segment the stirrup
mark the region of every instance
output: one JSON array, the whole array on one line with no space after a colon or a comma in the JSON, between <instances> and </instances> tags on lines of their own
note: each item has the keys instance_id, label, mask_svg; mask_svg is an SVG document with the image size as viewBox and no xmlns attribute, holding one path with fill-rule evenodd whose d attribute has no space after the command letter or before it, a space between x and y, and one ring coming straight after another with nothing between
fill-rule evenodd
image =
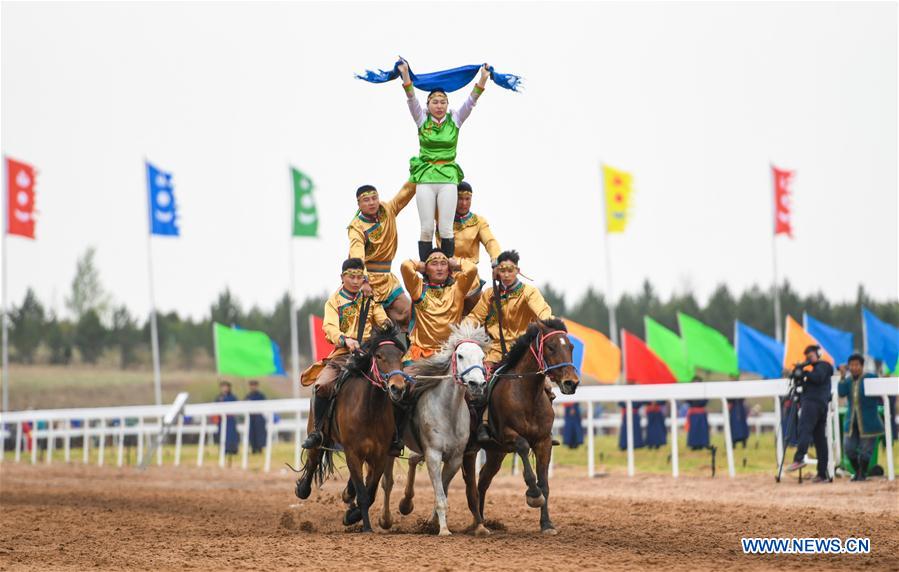
<instances>
[{"instance_id":1,"label":"stirrup","mask_svg":"<svg viewBox=\"0 0 899 572\"><path fill-rule=\"evenodd\" d=\"M319 447L323 444L323 436L320 430L315 430L310 433L304 441L301 446L304 449L311 449Z\"/></svg>"},{"instance_id":2,"label":"stirrup","mask_svg":"<svg viewBox=\"0 0 899 572\"><path fill-rule=\"evenodd\" d=\"M487 425L482 423L479 426L476 433L476 439L477 443L482 444L489 444L494 442Z\"/></svg>"},{"instance_id":3,"label":"stirrup","mask_svg":"<svg viewBox=\"0 0 899 572\"><path fill-rule=\"evenodd\" d=\"M389 456L398 457L402 457L404 450L404 443L402 439L397 439L392 442L388 454Z\"/></svg>"}]
</instances>

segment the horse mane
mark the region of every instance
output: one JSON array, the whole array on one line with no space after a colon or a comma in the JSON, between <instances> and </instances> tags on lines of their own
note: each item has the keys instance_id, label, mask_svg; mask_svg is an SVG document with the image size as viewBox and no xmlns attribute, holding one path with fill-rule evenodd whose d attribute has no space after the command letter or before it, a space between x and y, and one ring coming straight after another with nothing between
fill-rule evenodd
<instances>
[{"instance_id":1,"label":"horse mane","mask_svg":"<svg viewBox=\"0 0 899 572\"><path fill-rule=\"evenodd\" d=\"M524 334L517 339L509 350L506 357L499 363L509 368L515 367L527 352L530 346L540 334L540 325L553 330L561 330L567 332L567 328L562 320L554 318L550 318L545 320L539 320L531 323Z\"/></svg>"},{"instance_id":2,"label":"horse mane","mask_svg":"<svg viewBox=\"0 0 899 572\"><path fill-rule=\"evenodd\" d=\"M387 341L394 342L404 355L407 349L405 344L402 339L402 333L396 325L389 324L382 327L373 327L370 338L360 346L361 351L351 356L344 368L344 373L356 376L364 375L370 369L374 351L379 347L381 343Z\"/></svg>"},{"instance_id":3,"label":"horse mane","mask_svg":"<svg viewBox=\"0 0 899 572\"><path fill-rule=\"evenodd\" d=\"M455 348L460 341L469 340L476 342L486 354L490 344L490 339L486 331L483 327L463 322L462 324L451 326L451 335L442 346L440 351L428 358L415 363L411 367L410 375L415 376L435 377L434 378L417 381L411 391L411 397L415 399L437 386L444 380L438 377L448 375L450 371Z\"/></svg>"}]
</instances>

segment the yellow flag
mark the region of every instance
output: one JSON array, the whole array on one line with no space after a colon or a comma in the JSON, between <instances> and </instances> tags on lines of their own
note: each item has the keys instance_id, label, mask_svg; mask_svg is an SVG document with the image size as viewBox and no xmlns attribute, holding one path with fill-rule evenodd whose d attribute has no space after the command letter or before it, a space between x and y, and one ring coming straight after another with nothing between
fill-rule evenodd
<instances>
[{"instance_id":1,"label":"yellow flag","mask_svg":"<svg viewBox=\"0 0 899 572\"><path fill-rule=\"evenodd\" d=\"M607 233L617 233L624 232L629 218L630 200L632 188L632 175L628 173L603 165L603 176L606 205L606 227Z\"/></svg>"}]
</instances>

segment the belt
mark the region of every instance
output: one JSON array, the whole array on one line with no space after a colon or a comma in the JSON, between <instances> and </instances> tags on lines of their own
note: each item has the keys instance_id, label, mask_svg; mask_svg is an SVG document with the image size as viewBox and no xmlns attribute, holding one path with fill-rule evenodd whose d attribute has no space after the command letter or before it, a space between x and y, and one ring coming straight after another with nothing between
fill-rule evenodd
<instances>
[{"instance_id":1,"label":"belt","mask_svg":"<svg viewBox=\"0 0 899 572\"><path fill-rule=\"evenodd\" d=\"M367 270L370 272L379 273L389 273L391 270L392 259L387 261L366 261L365 265Z\"/></svg>"},{"instance_id":2,"label":"belt","mask_svg":"<svg viewBox=\"0 0 899 572\"><path fill-rule=\"evenodd\" d=\"M651 405L646 405L645 408L645 412L648 413L652 412L654 413L663 411L660 405L657 405L653 404Z\"/></svg>"},{"instance_id":3,"label":"belt","mask_svg":"<svg viewBox=\"0 0 899 572\"><path fill-rule=\"evenodd\" d=\"M434 161L425 161L429 164L434 165L441 165L450 164L454 162L455 161L445 160L436 160Z\"/></svg>"},{"instance_id":4,"label":"belt","mask_svg":"<svg viewBox=\"0 0 899 572\"><path fill-rule=\"evenodd\" d=\"M699 407L689 407L687 411L687 415L700 414L704 414L706 413L706 409L703 405Z\"/></svg>"}]
</instances>

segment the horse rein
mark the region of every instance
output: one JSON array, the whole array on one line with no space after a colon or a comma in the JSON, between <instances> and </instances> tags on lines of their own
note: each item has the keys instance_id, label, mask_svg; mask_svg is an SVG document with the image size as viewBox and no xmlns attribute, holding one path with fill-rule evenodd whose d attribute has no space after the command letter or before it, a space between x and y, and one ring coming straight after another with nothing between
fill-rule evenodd
<instances>
[{"instance_id":1,"label":"horse rein","mask_svg":"<svg viewBox=\"0 0 899 572\"><path fill-rule=\"evenodd\" d=\"M456 356L456 352L461 345L465 343L472 343L480 347L480 343L472 339L462 339L454 345L451 369L451 376L455 384L463 386L469 386L469 381L465 379L465 375L474 370L480 370L484 376L485 380L487 379L487 372L482 363L480 364L475 364L470 366L460 373L458 373L458 369Z\"/></svg>"},{"instance_id":2,"label":"horse rein","mask_svg":"<svg viewBox=\"0 0 899 572\"><path fill-rule=\"evenodd\" d=\"M416 382L413 378L401 370L395 370L382 374L377 365L377 360L373 351L371 355L371 367L368 373L363 372L363 376L374 386L386 392L387 388L387 380L394 375L401 375L408 383L412 383ZM378 347L386 345L393 345L399 349L399 347L393 340L386 340L379 343Z\"/></svg>"},{"instance_id":3,"label":"horse rein","mask_svg":"<svg viewBox=\"0 0 899 572\"><path fill-rule=\"evenodd\" d=\"M498 373L493 375L497 377L523 377L529 375L545 375L553 370L568 366L575 367L574 362L563 362L551 365L547 364L544 357L544 345L547 338L557 335L566 335L565 330L554 330L541 336L537 342L537 350L534 349L534 344L530 344L529 348L537 363L537 365L540 369L538 371L512 374Z\"/></svg>"}]
</instances>

